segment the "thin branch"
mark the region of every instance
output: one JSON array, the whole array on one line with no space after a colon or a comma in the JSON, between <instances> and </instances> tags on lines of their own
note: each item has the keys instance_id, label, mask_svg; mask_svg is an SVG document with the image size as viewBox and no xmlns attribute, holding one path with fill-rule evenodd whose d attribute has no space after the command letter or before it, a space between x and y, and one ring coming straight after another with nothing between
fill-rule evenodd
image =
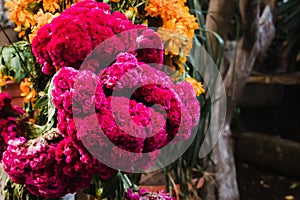
<instances>
[{"instance_id":1,"label":"thin branch","mask_svg":"<svg viewBox=\"0 0 300 200\"><path fill-rule=\"evenodd\" d=\"M33 75L30 73L26 66L26 64L22 58L20 54L18 49L15 46L10 38L7 34L5 30L0 23L0 28L2 32L3 32L5 36L16 52L21 62L21 66L24 71L30 76L30 78L34 79Z\"/></svg>"}]
</instances>

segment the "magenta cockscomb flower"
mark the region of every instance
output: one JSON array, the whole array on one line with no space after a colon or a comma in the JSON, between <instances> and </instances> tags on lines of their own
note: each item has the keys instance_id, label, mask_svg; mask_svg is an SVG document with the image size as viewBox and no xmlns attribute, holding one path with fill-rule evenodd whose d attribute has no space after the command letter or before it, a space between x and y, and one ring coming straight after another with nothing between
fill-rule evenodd
<instances>
[{"instance_id":1,"label":"magenta cockscomb flower","mask_svg":"<svg viewBox=\"0 0 300 200\"><path fill-rule=\"evenodd\" d=\"M11 101L12 100L10 96L6 93L0 93L0 160L2 156L2 153L6 150L9 141L14 139L18 137L24 136L26 132L26 117L24 116L25 112L23 109L16 106L12 106Z\"/></svg>"},{"instance_id":2,"label":"magenta cockscomb flower","mask_svg":"<svg viewBox=\"0 0 300 200\"><path fill-rule=\"evenodd\" d=\"M24 137L14 139L9 141L9 145L6 151L4 152L2 160L3 167L6 172L13 181L20 184L26 184L29 191L33 194L38 196L42 196L46 198L55 197L59 197L67 193L68 191L67 185L69 180L62 172L62 166L58 165L55 160L55 148L56 144L52 143L46 139L47 137L46 135L45 137L27 141Z\"/></svg>"},{"instance_id":3,"label":"magenta cockscomb flower","mask_svg":"<svg viewBox=\"0 0 300 200\"><path fill-rule=\"evenodd\" d=\"M114 174L116 171L102 164L94 158L76 138L66 137L62 140L60 135L55 130L51 130L39 138L31 140L27 140L23 137L14 139L9 141L9 145L6 151L4 152L2 161L4 170L14 182L21 184L26 184L27 189L34 195L46 198L54 198L63 196L68 193L73 193L80 189L86 188L90 185L92 176L94 174L98 174L100 178L107 178Z\"/></svg>"},{"instance_id":4,"label":"magenta cockscomb flower","mask_svg":"<svg viewBox=\"0 0 300 200\"><path fill-rule=\"evenodd\" d=\"M24 137L20 137L9 141L9 144L6 150L3 154L2 161L3 167L6 172L14 182L21 184L24 184L26 179L25 175L27 172L27 166L29 166L29 162L26 162L27 158L25 153L26 149L22 147L26 142L27 141Z\"/></svg>"},{"instance_id":5,"label":"magenta cockscomb flower","mask_svg":"<svg viewBox=\"0 0 300 200\"><path fill-rule=\"evenodd\" d=\"M187 111L192 118L192 126L194 127L198 125L200 114L200 104L196 97L196 95L191 84L185 81L184 81L175 85L174 89L177 93L182 99L182 103L183 102L185 106Z\"/></svg>"},{"instance_id":6,"label":"magenta cockscomb flower","mask_svg":"<svg viewBox=\"0 0 300 200\"><path fill-rule=\"evenodd\" d=\"M59 96L60 95L66 91L70 91L71 88L73 88L74 83L76 76L77 78L78 72L78 71L69 67L65 67L67 68L62 68L56 75L53 80L53 82L55 85L56 94Z\"/></svg>"},{"instance_id":7,"label":"magenta cockscomb flower","mask_svg":"<svg viewBox=\"0 0 300 200\"><path fill-rule=\"evenodd\" d=\"M96 2L97 1L86 0L73 5L63 12L50 23L42 27L38 32L32 43L32 49L34 54L37 58L38 62L43 65L43 72L49 75L54 74L55 70L54 66L59 68L66 67L72 67L78 70L84 60L91 51L102 42L108 38L121 32L133 29L136 26L123 14L118 12L110 13L110 8L108 4ZM112 47L116 47L126 43L122 37L122 39L116 40ZM126 41L135 41L135 38L126 38ZM118 50L120 51L124 50L124 46Z\"/></svg>"},{"instance_id":8,"label":"magenta cockscomb flower","mask_svg":"<svg viewBox=\"0 0 300 200\"><path fill-rule=\"evenodd\" d=\"M55 67L49 53L48 49L48 45L51 41L51 34L52 34L51 30L51 26L50 24L46 24L39 29L37 33L39 36L35 38L32 42L32 51L36 58L39 63L43 65L42 72L47 75L51 75L55 73Z\"/></svg>"},{"instance_id":9,"label":"magenta cockscomb flower","mask_svg":"<svg viewBox=\"0 0 300 200\"><path fill-rule=\"evenodd\" d=\"M154 67L138 61L137 57L130 53L120 53L117 57L115 63L101 71L98 75L100 76L100 86L103 87L106 93L113 90L117 91L121 90L124 92L128 92L128 89L138 88L139 87L146 84L150 84L154 83L158 85L163 85L169 88L173 84L171 78L163 72L154 68Z\"/></svg>"},{"instance_id":10,"label":"magenta cockscomb flower","mask_svg":"<svg viewBox=\"0 0 300 200\"><path fill-rule=\"evenodd\" d=\"M150 29L145 29L142 33L137 39L137 43L136 47L137 59L141 62L147 63L159 70L161 70L163 62L164 53L162 40L161 39L157 34L156 32Z\"/></svg>"},{"instance_id":11,"label":"magenta cockscomb flower","mask_svg":"<svg viewBox=\"0 0 300 200\"><path fill-rule=\"evenodd\" d=\"M154 65L157 69L161 69L163 61L163 43L157 33L141 25L135 25L123 14L119 12L110 13L110 8L108 4L96 2L97 1L87 0L75 4L63 12L57 17L53 19L51 23L41 27L32 43L32 48L33 54L37 57L37 61L44 66L42 70L46 75L51 75L55 73L55 68L70 67L79 69L86 57L94 50L101 64L105 67L104 60L109 60L109 56L114 56L124 51L135 52L139 61L151 63L158 63ZM99 48L95 48L104 41L106 42Z\"/></svg>"},{"instance_id":12,"label":"magenta cockscomb flower","mask_svg":"<svg viewBox=\"0 0 300 200\"><path fill-rule=\"evenodd\" d=\"M150 152L159 149L172 140L176 136L177 140L172 142L178 142L186 139L190 136L192 127L197 124L199 116L199 105L190 84L186 85L185 83L175 85L169 77L161 71L138 61L134 55L129 53L122 53L118 55L114 64L100 72L97 77L94 73L88 70L79 71L76 76L68 80L76 85L69 91L60 88L69 88L69 84L66 84L64 80L68 71L77 71L71 68L64 68L54 77L53 101L62 102L59 104L55 104L58 110L58 127L62 135L79 139L86 136L83 129L84 125L80 123L79 133L75 127L69 128L74 126L73 117L80 118L91 117L92 112L97 114L99 124L95 124L108 139L114 144L120 148L131 152L140 153ZM135 90L130 99L121 96L131 89ZM125 91L125 93L119 92L116 96L112 97L112 91ZM183 87L186 87L189 91L185 95ZM160 106L150 107L155 104ZM98 141L103 144L106 142ZM72 98L72 106L70 103Z\"/></svg>"},{"instance_id":13,"label":"magenta cockscomb flower","mask_svg":"<svg viewBox=\"0 0 300 200\"><path fill-rule=\"evenodd\" d=\"M64 138L56 147L55 161L62 166L62 173L71 180L75 178L86 182L95 172L101 179L107 179L116 171L104 165L108 160L118 163L119 168L127 167L146 169L153 165L160 152L160 148L171 142L176 143L188 139L192 128L197 125L199 116L199 105L191 85L187 83L174 84L170 78L160 70L139 61L133 53L120 53L113 64L99 72L87 69L79 71L73 68L65 67L58 72L53 81L54 87L52 91L53 102L57 110L59 132ZM133 90L131 96L125 96L129 90ZM88 64L94 65L98 63L93 61ZM153 195L163 195L159 193Z\"/></svg>"}]
</instances>

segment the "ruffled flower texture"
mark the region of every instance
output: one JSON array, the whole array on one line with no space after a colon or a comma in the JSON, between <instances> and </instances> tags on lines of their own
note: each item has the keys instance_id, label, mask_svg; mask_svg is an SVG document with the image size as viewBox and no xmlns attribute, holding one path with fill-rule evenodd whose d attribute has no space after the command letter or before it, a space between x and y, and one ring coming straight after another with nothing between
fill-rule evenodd
<instances>
[{"instance_id":1,"label":"ruffled flower texture","mask_svg":"<svg viewBox=\"0 0 300 200\"><path fill-rule=\"evenodd\" d=\"M16 138L24 135L26 131L26 127L25 122L26 118L23 116L25 112L24 110L18 107L14 106L12 106L11 101L12 100L10 96L6 93L0 93L0 160L2 157L2 153L6 150L9 141Z\"/></svg>"},{"instance_id":2,"label":"ruffled flower texture","mask_svg":"<svg viewBox=\"0 0 300 200\"><path fill-rule=\"evenodd\" d=\"M80 189L87 188L90 184L92 175L96 174L102 179L107 179L117 171L103 164L108 160L97 159L106 154L111 161L119 164L120 168L125 166L132 167L131 171L137 168L145 170L152 166L159 153L161 148L171 142L177 143L188 138L191 133L191 129L198 124L200 108L193 89L189 83L185 82L174 85L169 77L162 72L138 60L132 53L120 53L113 64L96 74L88 70L79 71L69 67L64 67L55 75L53 80L52 101L57 109L58 123L57 127L58 131L53 130L34 140L27 140L23 137L8 141L9 145L3 156L2 162L4 169L14 182L26 185L28 190L34 195L49 198L60 197L68 193L72 193ZM126 96L126 91L134 90L130 98ZM3 100L1 106L7 105L9 101ZM95 149L99 155L89 153ZM114 90L119 95L112 95ZM145 161L144 153L148 153ZM114 145L109 145L108 140Z\"/></svg>"},{"instance_id":3,"label":"ruffled flower texture","mask_svg":"<svg viewBox=\"0 0 300 200\"><path fill-rule=\"evenodd\" d=\"M106 179L115 173L115 170L107 167L98 161L89 153L80 140L80 136L77 136L77 131L73 117L73 110L79 109L75 112L87 114L92 103L92 101L88 102L88 95L92 95L92 90L88 86L93 83L92 73L83 74L79 74L79 71L72 68L63 68L55 75L53 83L55 87L52 91L53 98L52 101L58 110L57 114L58 118L58 128L59 132L65 139L58 145L57 156L59 163L65 166L63 171L70 176L74 176L78 174L84 174L83 170L91 175L97 173L101 179ZM78 76L80 81L79 85L86 89L81 93L77 93L73 90L74 82ZM80 126L87 129L83 130L87 133L92 132L98 125L88 124L88 126ZM78 163L72 161L73 155L78 157ZM64 149L70 149L68 154ZM80 102L75 103L75 99ZM92 141L97 142L97 139Z\"/></svg>"},{"instance_id":4,"label":"ruffled flower texture","mask_svg":"<svg viewBox=\"0 0 300 200\"><path fill-rule=\"evenodd\" d=\"M92 175L98 173L105 178L110 177L114 172L114 171L96 161L81 145L80 149L80 143L75 144L74 141L67 138L62 139L60 134L54 129L52 129L41 137L31 140L27 140L23 137L18 138L9 141L9 145L6 151L4 152L2 161L4 170L15 183L26 184L26 188L34 195L46 198L56 198L61 197L68 193L73 193L80 189L86 188L90 185Z\"/></svg>"},{"instance_id":5,"label":"ruffled flower texture","mask_svg":"<svg viewBox=\"0 0 300 200\"><path fill-rule=\"evenodd\" d=\"M197 126L200 113L200 106L192 86L187 82L174 84L169 76L161 71L163 60L163 44L157 33L145 27L133 25L124 14L117 12L111 13L109 5L90 0L85 0L71 6L48 24L40 28L32 43L32 50L39 63L43 65L42 71L49 75L55 74L53 79L52 102L57 110L57 131L49 131L56 136L52 139L46 138L50 133L36 139L28 141L23 137L8 141L9 145L3 156L2 162L5 170L14 182L26 185L31 194L48 198L60 197L64 195L89 186L92 175L96 174L103 180L112 176L117 170L128 166L128 173L137 168L145 170L152 166L155 160L159 155L160 149L170 143L177 143L190 137L192 128ZM112 168L105 165L107 161L118 163L119 167ZM97 48L98 44L104 44L104 48Z\"/></svg>"},{"instance_id":6,"label":"ruffled flower texture","mask_svg":"<svg viewBox=\"0 0 300 200\"><path fill-rule=\"evenodd\" d=\"M93 49L107 39L122 32L139 28L146 28L140 25L135 25L123 14L119 12L110 13L110 6L104 3L100 3L92 0L86 0L74 4L64 11L57 17L52 20L50 24L45 25L40 28L36 36L32 42L32 49L33 53L36 57L38 62L43 65L42 72L48 75L54 75L56 68L71 67L78 70L84 60ZM108 44L103 50L105 54L112 54L116 55L126 49L130 49L134 51L136 47L141 49L146 42L140 42L136 44L137 31L130 31L128 35L119 35L114 38L114 42ZM138 51L141 61L144 61L161 64L163 61L163 56L162 43L158 36L154 37L153 31L148 31L144 37L140 39L149 43L152 40L158 41L158 45L157 49L150 48Z\"/></svg>"},{"instance_id":7,"label":"ruffled flower texture","mask_svg":"<svg viewBox=\"0 0 300 200\"><path fill-rule=\"evenodd\" d=\"M153 163L159 154L159 150L170 142L175 143L188 139L190 137L192 128L198 125L200 110L200 106L197 100L192 86L188 83L184 82L174 85L171 79L164 73L151 66L139 61L136 56L130 53L122 53L117 56L115 63L96 74L88 70L83 70L79 71L69 67L62 68L54 77L53 102L58 110L58 127L60 134L72 141L77 149L84 151L84 146L98 159L104 161L108 158L119 164L120 168L127 166L133 166L128 171L132 170L136 167L147 170ZM142 157L142 153L148 153L147 163ZM131 90L132 96L128 97L127 95ZM125 152L134 152L134 156ZM110 155L107 157L102 155Z\"/></svg>"},{"instance_id":8,"label":"ruffled flower texture","mask_svg":"<svg viewBox=\"0 0 300 200\"><path fill-rule=\"evenodd\" d=\"M57 144L53 141L58 138L59 134L55 132L51 132L52 137L48 138L51 134L46 134L42 137L32 140L27 141L24 137L17 138L9 141L9 145L6 151L4 152L2 161L4 169L13 182L20 184L26 184L26 188L34 195L38 196L42 196L46 198L53 198L62 196L68 192L75 192L68 188L74 183L70 178L63 173L62 165L58 165L55 159L55 151Z\"/></svg>"}]
</instances>

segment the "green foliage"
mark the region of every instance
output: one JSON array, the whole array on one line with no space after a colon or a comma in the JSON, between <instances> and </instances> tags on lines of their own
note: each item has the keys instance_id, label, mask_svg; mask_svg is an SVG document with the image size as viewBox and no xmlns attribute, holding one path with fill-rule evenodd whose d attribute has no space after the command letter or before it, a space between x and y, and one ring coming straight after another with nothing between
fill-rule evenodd
<instances>
[{"instance_id":1,"label":"green foliage","mask_svg":"<svg viewBox=\"0 0 300 200\"><path fill-rule=\"evenodd\" d=\"M26 189L24 185L17 184L13 182L9 179L8 179L4 188L4 196L5 200L31 200L35 199L38 200L38 198L33 197Z\"/></svg>"},{"instance_id":2,"label":"green foliage","mask_svg":"<svg viewBox=\"0 0 300 200\"><path fill-rule=\"evenodd\" d=\"M198 199L201 192L197 186L197 179L199 180L203 175L207 166L207 160L209 157L205 160L198 157L199 152L209 125L211 114L211 99L208 92L198 97L201 107L201 111L199 124L196 135L191 145L185 153L176 161L164 169L167 187L168 189L174 185L174 181L180 185L181 195L182 199ZM197 17L198 23L200 28L196 33L194 39L198 45L193 48L200 48L195 50L194 56L197 55L201 56L201 46L211 55L211 43L208 37L214 37L217 45L219 47L214 58L214 61L219 68L223 59L224 49L224 41L217 33L210 31L205 28L206 17L208 5L208 1L202 1L190 0L188 3L191 13ZM202 77L187 63L185 67L190 70L188 74L198 81L203 81ZM198 59L201 60L200 56Z\"/></svg>"},{"instance_id":3,"label":"green foliage","mask_svg":"<svg viewBox=\"0 0 300 200\"><path fill-rule=\"evenodd\" d=\"M43 126L42 132L45 132L49 130L56 125L57 122L56 117L56 109L54 105L52 103L52 96L51 92L54 86L52 81L53 79L50 82L49 80L43 92L41 92L41 94L39 98L35 104L33 109L38 111L37 114L36 120L36 124Z\"/></svg>"},{"instance_id":4,"label":"green foliage","mask_svg":"<svg viewBox=\"0 0 300 200\"><path fill-rule=\"evenodd\" d=\"M128 175L121 173L123 172L118 171L117 173L108 179L103 182L101 181L97 175L94 175L92 180L92 184L86 189L83 192L89 195L91 195L96 199L124 199L125 193L129 188L133 188L135 192L136 191L138 190L137 186L133 184L127 176Z\"/></svg>"},{"instance_id":5,"label":"green foliage","mask_svg":"<svg viewBox=\"0 0 300 200\"><path fill-rule=\"evenodd\" d=\"M29 43L25 41L20 41L13 44L5 46L0 47L0 70L3 74L13 76L15 81L19 83L26 77L31 77L35 76L37 72L36 73L35 66L36 64L34 56L32 55L31 48Z\"/></svg>"},{"instance_id":6,"label":"green foliage","mask_svg":"<svg viewBox=\"0 0 300 200\"><path fill-rule=\"evenodd\" d=\"M121 0L118 2L113 2L109 0L99 0L97 1L107 3L110 5L111 9L112 12L117 11L124 13L134 24L141 24L146 19L144 15L145 13L144 9L145 5L150 1L148 0ZM135 8L138 9L138 10L141 15L140 15L131 8Z\"/></svg>"},{"instance_id":7,"label":"green foliage","mask_svg":"<svg viewBox=\"0 0 300 200\"><path fill-rule=\"evenodd\" d=\"M286 43L285 48L285 54L288 55L289 63L291 69L294 66L296 62L299 62L299 58L300 54L300 34L299 36L300 28L300 5L298 0L289 0L285 2L279 2L278 5L278 9L277 11L279 15L279 20L277 24L277 28L278 32L282 35Z\"/></svg>"},{"instance_id":8,"label":"green foliage","mask_svg":"<svg viewBox=\"0 0 300 200\"><path fill-rule=\"evenodd\" d=\"M211 48L211 44L209 40L209 37L213 37L217 40L218 50L216 53L215 57L213 58L217 66L220 67L223 58L224 50L224 43L222 38L215 32L209 30L205 28L205 21L207 11L199 10L195 9L195 7L200 7L202 6L198 6L194 5L196 6L191 6L190 12L196 16L199 25L199 29L195 34L195 39L199 41L200 45L201 43L205 49L208 53L210 56L212 53Z\"/></svg>"},{"instance_id":9,"label":"green foliage","mask_svg":"<svg viewBox=\"0 0 300 200\"><path fill-rule=\"evenodd\" d=\"M12 76L17 83L20 83L23 79L27 77L31 79L34 83L33 88L38 92L43 91L51 77L43 74L41 70L41 66L37 63L31 49L31 44L26 41L20 41L4 46L0 46L0 71L3 75L7 75Z\"/></svg>"},{"instance_id":10,"label":"green foliage","mask_svg":"<svg viewBox=\"0 0 300 200\"><path fill-rule=\"evenodd\" d=\"M103 182L101 181L97 175L93 175L93 182L89 188L84 191L86 193L92 195L97 199L124 199L125 193L129 188L133 188L134 192L138 190L137 186L133 184L127 176L128 175L121 173L123 172L118 171L117 173L108 179Z\"/></svg>"},{"instance_id":11,"label":"green foliage","mask_svg":"<svg viewBox=\"0 0 300 200\"><path fill-rule=\"evenodd\" d=\"M58 198L46 199L41 197L37 197L30 194L26 188L26 186L25 185L17 184L11 181L11 179L7 179L4 189L4 200L62 200L62 198Z\"/></svg>"}]
</instances>

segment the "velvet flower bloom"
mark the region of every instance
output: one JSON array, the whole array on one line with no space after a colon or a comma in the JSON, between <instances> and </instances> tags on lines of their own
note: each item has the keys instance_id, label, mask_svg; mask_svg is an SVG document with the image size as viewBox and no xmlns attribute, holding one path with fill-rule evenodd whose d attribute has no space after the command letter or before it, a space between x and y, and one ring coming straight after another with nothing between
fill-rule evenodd
<instances>
[{"instance_id":1,"label":"velvet flower bloom","mask_svg":"<svg viewBox=\"0 0 300 200\"><path fill-rule=\"evenodd\" d=\"M44 26L37 32L37 34L32 43L32 50L37 59L38 62L43 65L43 73L50 75L55 73L54 67L62 68L63 67L70 67L78 69L86 57L92 50L94 48L106 39L118 33L132 29L135 27L125 15L117 12L113 13L110 13L110 8L108 4L96 2L97 1L88 0L74 4L51 21L51 23ZM118 46L119 42L112 46Z\"/></svg>"},{"instance_id":2,"label":"velvet flower bloom","mask_svg":"<svg viewBox=\"0 0 300 200\"><path fill-rule=\"evenodd\" d=\"M140 153L151 152L161 148L177 136L177 142L188 138L191 133L191 128L197 125L198 121L200 108L194 92L192 86L186 82L175 85L167 75L155 68L138 61L135 55L128 53L122 53L117 56L116 62L106 68L96 75L92 72L87 70L83 70L76 72L76 70L71 68L64 68L54 77L53 101L58 110L58 127L62 136L86 140L90 136L98 140L99 146L104 145L105 141L100 141L101 135L97 135L97 130L86 131L91 124L85 125L81 122L79 129L74 128L73 117L85 119L91 117L94 111L99 121L93 125L99 128L102 132L112 143L120 148L131 152ZM130 100L126 95L132 89L133 94ZM73 99L72 107L70 106L70 92ZM94 120L82 120L90 123ZM71 73L76 76L67 76ZM150 107L155 104L159 106ZM94 110L91 106L95 106Z\"/></svg>"},{"instance_id":3,"label":"velvet flower bloom","mask_svg":"<svg viewBox=\"0 0 300 200\"><path fill-rule=\"evenodd\" d=\"M9 141L21 136L25 136L24 135L26 131L26 127L25 123L26 119L23 115L25 112L24 110L11 104L11 97L6 93L0 93L0 160L1 158L3 153L7 147Z\"/></svg>"},{"instance_id":4,"label":"velvet flower bloom","mask_svg":"<svg viewBox=\"0 0 300 200\"><path fill-rule=\"evenodd\" d=\"M4 169L11 179L15 182L21 184L26 184L28 190L33 194L37 196L42 196L46 198L60 197L67 193L68 193L68 184L70 184L68 177L64 175L62 170L62 166L58 165L55 160L55 148L56 144L52 142L59 136L56 132L52 132L48 134L45 134L43 137L28 141L23 137L12 140L9 141L9 145L6 151L4 152L2 161Z\"/></svg>"}]
</instances>

